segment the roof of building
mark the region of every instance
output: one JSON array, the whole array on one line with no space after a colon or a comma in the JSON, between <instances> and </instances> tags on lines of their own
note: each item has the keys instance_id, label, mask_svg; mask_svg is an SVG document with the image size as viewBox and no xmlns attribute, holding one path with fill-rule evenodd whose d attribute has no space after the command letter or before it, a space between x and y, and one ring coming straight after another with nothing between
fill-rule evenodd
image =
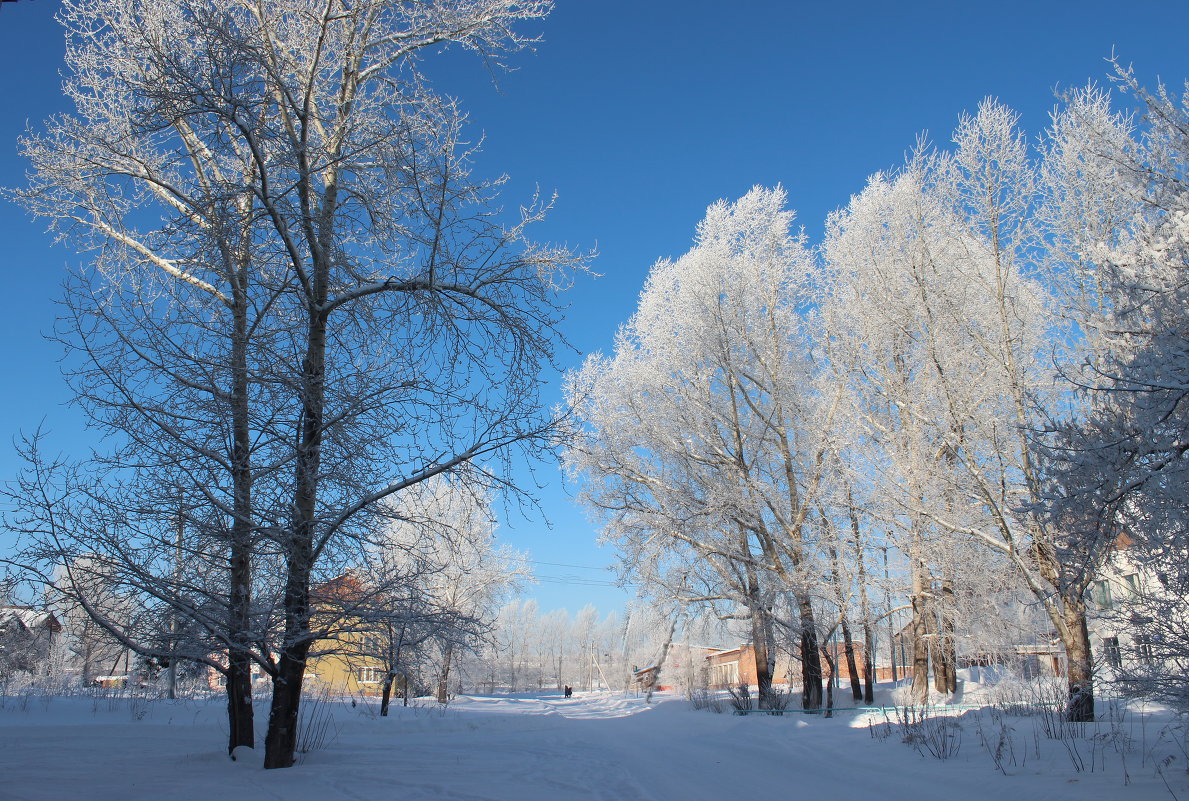
<instances>
[{"instance_id":1,"label":"roof of building","mask_svg":"<svg viewBox=\"0 0 1189 801\"><path fill-rule=\"evenodd\" d=\"M0 606L0 630L15 623L19 630L28 631L40 628L46 628L55 633L62 631L62 626L52 612L25 606Z\"/></svg>"}]
</instances>

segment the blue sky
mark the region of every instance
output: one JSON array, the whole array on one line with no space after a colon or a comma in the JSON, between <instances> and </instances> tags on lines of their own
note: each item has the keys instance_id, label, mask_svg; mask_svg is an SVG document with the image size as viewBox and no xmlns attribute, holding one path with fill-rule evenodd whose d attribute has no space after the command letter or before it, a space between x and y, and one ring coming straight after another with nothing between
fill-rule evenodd
<instances>
[{"instance_id":1,"label":"blue sky","mask_svg":"<svg viewBox=\"0 0 1189 801\"><path fill-rule=\"evenodd\" d=\"M631 314L649 266L658 258L683 254L707 206L718 198L737 198L755 184L783 184L812 242L819 239L826 215L860 189L869 173L897 165L922 130L944 144L960 113L992 95L1018 110L1033 135L1044 126L1057 89L1104 79L1112 50L1150 85L1159 77L1178 88L1189 75L1189 3L1179 0L1045 2L776 2L772 0L563 0L540 28L544 40L534 51L511 58L516 70L493 79L474 57L449 53L427 64L442 89L460 98L485 146L477 167L482 174L509 174L506 202L512 209L537 187L560 195L555 213L537 231L537 238L600 252L592 267L601 277L581 279L573 292L565 330L575 348L585 353L610 347L615 330ZM8 441L45 421L56 448L76 454L97 443L68 401L56 362L60 349L41 337L52 325L64 267L80 258L51 242L40 223L0 200L0 274L5 300L0 318L5 378L0 383L0 480L10 480L18 465ZM504 540L530 552L543 581L528 591L545 609L593 604L608 612L631 596L605 584L614 553L595 544L597 533L572 504L550 466L540 470L542 508L553 525L512 516L500 531ZM26 127L66 108L58 89L63 47L52 0L23 0L0 5L0 48L5 66L0 86L0 186L16 186L25 179L15 140ZM555 383L547 401L559 399Z\"/></svg>"}]
</instances>

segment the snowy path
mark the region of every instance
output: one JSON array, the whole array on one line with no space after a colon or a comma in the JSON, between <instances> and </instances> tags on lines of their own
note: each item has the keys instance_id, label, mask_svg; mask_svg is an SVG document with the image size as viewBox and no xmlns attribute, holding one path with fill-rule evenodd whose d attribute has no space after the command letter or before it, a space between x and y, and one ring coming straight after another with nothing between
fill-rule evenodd
<instances>
[{"instance_id":1,"label":"snowy path","mask_svg":"<svg viewBox=\"0 0 1189 801\"><path fill-rule=\"evenodd\" d=\"M231 764L218 751L221 736L218 704L155 702L139 721L126 709L99 709L83 699L54 699L42 708L35 702L23 710L0 707L0 799L7 801L139 801L224 801L229 791L253 801L381 801L693 801L737 798L822 799L878 799L888 801L1076 800L1169 798L1162 784L1146 771L1125 788L1119 771L1076 775L1067 764L1044 763L999 776L971 730L958 757L946 762L923 758L893 738L879 743L845 717L827 720L799 715L744 718L693 711L680 699L646 706L640 700L607 695L573 697L461 698L447 710L399 708L386 720L346 705L335 710L338 739L293 770L264 772L256 760Z\"/></svg>"}]
</instances>

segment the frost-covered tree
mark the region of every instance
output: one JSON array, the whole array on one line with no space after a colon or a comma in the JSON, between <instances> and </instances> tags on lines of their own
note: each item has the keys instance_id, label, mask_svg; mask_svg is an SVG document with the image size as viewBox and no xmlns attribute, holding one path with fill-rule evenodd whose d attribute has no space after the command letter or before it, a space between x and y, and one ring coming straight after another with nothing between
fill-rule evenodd
<instances>
[{"instance_id":1,"label":"frost-covered tree","mask_svg":"<svg viewBox=\"0 0 1189 801\"><path fill-rule=\"evenodd\" d=\"M829 334L830 374L848 391L843 407L852 412L850 460L865 483L859 496L869 513L884 522L894 544L908 557L912 611L914 688L918 696L927 689L927 601L931 578L928 566L935 532L917 506L931 490L929 471L939 450L931 424L938 416L930 378L929 347L934 325L921 308L921 299L946 284L933 271L934 262L923 236L936 228L937 209L920 189L925 179L926 161L918 156L897 176L875 175L844 211L832 216L823 249L833 285L822 311L823 327ZM936 260L938 270L947 266L945 257Z\"/></svg>"},{"instance_id":2,"label":"frost-covered tree","mask_svg":"<svg viewBox=\"0 0 1189 801\"><path fill-rule=\"evenodd\" d=\"M1067 290L1059 299L1076 333L1066 370L1085 400L1085 407L1053 429L1042 450L1052 471L1051 517L1067 526L1089 546L1106 551L1122 536L1131 544L1126 556L1145 568L1149 579L1128 609L1131 626L1147 646L1144 660L1130 660L1122 671L1122 684L1129 692L1166 698L1184 706L1189 695L1184 668L1189 662L1189 637L1184 600L1189 589L1186 499L1189 488L1189 339L1186 334L1189 250L1189 84L1180 97L1163 86L1145 91L1131 71L1116 64L1116 84L1139 100L1140 120L1112 108L1110 93L1091 87L1071 94L1056 114L1049 141L1048 212Z\"/></svg>"},{"instance_id":3,"label":"frost-covered tree","mask_svg":"<svg viewBox=\"0 0 1189 801\"><path fill-rule=\"evenodd\" d=\"M274 678L264 764L271 768L292 765L305 663L312 641L310 592L347 541L368 531L384 497L517 444L532 449L553 431L537 406L538 371L552 360L558 271L575 262L569 252L528 243L525 228L544 212L538 203L506 227L490 213L491 191L468 177L469 153L459 146L460 113L428 89L417 60L436 47L454 44L495 60L527 42L516 24L548 13L546 0L442 0L413 4L380 0L352 3L103 0L62 6L68 39L66 91L78 108L24 143L34 171L24 201L95 258L78 282L67 338L85 363L76 386L94 420L115 433L119 454L102 462L101 471L132 465L144 487L155 469L172 467L161 494L181 492L227 563L228 629L218 636L235 667L231 746L253 743L246 672L251 659ZM277 615L254 613L252 560L261 552L278 555ZM275 622L281 633L263 647Z\"/></svg>"},{"instance_id":4,"label":"frost-covered tree","mask_svg":"<svg viewBox=\"0 0 1189 801\"><path fill-rule=\"evenodd\" d=\"M1045 610L1067 656L1071 720L1093 719L1092 672L1084 591L1104 553L1073 535L1064 522L1036 513L1045 496L1045 477L1036 463L1031 437L1064 407L1049 337L1058 329L1044 288L1036 278L1038 260L1044 259L1036 213L1036 168L1010 109L989 101L959 123L952 152L918 153L897 176L877 175L844 212L834 218L825 249L836 282L830 328L837 360L845 364L851 389L896 505L913 575L916 686L923 692L922 669L928 665L925 599L932 585L926 552L930 542L959 537L978 543L1004 559Z\"/></svg>"},{"instance_id":5,"label":"frost-covered tree","mask_svg":"<svg viewBox=\"0 0 1189 801\"><path fill-rule=\"evenodd\" d=\"M386 715L394 681L403 676L407 685L428 671L436 674L438 700L445 701L454 652L472 649L490 633L499 606L528 572L522 555L494 543L494 521L486 493L480 488L467 488L458 477L438 476L400 492L387 503L378 533L370 536L357 563L349 571L356 590L332 604L333 615L322 614L325 631L320 640L330 636L344 641L339 653L370 666L380 665L383 669L381 715Z\"/></svg>"},{"instance_id":6,"label":"frost-covered tree","mask_svg":"<svg viewBox=\"0 0 1189 801\"><path fill-rule=\"evenodd\" d=\"M507 546L496 545L495 523L487 495L481 488L467 488L458 481L439 476L401 493L396 498L398 523L388 534L389 541L400 542L409 537L422 542L417 558L429 567L417 583L424 597L459 624L440 627L432 637L438 649L437 700L447 703L449 682L456 652L474 648L493 625L499 609L509 597L517 592L530 573L525 556Z\"/></svg>"},{"instance_id":7,"label":"frost-covered tree","mask_svg":"<svg viewBox=\"0 0 1189 801\"><path fill-rule=\"evenodd\" d=\"M735 203L717 202L698 226L695 246L682 258L653 266L635 314L617 336L613 356L594 355L569 380L567 397L585 429L569 450L569 464L582 483L581 498L601 519L605 538L621 548L627 568L656 563L661 550L685 551L701 570L715 573L716 595L734 600L748 610L757 657L761 698L767 697L774 658L772 596L774 585L796 596L806 708L821 705L821 673L809 585L816 570L805 523L821 486L822 421L831 415L831 403L814 392L807 334L799 310L808 298L815 270L802 240L790 233L792 214L784 209L784 190L756 188ZM682 571L673 581L679 587L690 575Z\"/></svg>"}]
</instances>

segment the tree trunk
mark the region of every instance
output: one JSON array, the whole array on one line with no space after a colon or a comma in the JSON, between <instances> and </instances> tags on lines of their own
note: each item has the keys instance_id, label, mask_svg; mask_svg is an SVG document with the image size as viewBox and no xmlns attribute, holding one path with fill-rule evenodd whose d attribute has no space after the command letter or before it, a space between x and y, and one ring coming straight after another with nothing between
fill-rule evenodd
<instances>
[{"instance_id":1,"label":"tree trunk","mask_svg":"<svg viewBox=\"0 0 1189 801\"><path fill-rule=\"evenodd\" d=\"M251 435L248 405L249 396L247 359L248 327L246 304L244 300L243 273L242 269L234 282L233 336L231 344L231 388L233 513L229 558L229 643L227 681L229 732L228 753L240 746L254 748L254 712L252 698L250 649L252 638L251 604L252 557L252 510Z\"/></svg>"},{"instance_id":2,"label":"tree trunk","mask_svg":"<svg viewBox=\"0 0 1189 801\"><path fill-rule=\"evenodd\" d=\"M252 700L251 675L251 662L248 656L240 652L231 651L228 655L229 667L225 674L229 728L228 749L229 756L237 747L244 746L254 749L254 712Z\"/></svg>"},{"instance_id":3,"label":"tree trunk","mask_svg":"<svg viewBox=\"0 0 1189 801\"><path fill-rule=\"evenodd\" d=\"M229 727L228 754L241 745L254 749L254 712L252 698L251 673L252 661L248 651L250 644L250 555L248 546L233 542L231 564L231 597L230 634L231 644L228 651L228 668L226 674L226 685Z\"/></svg>"},{"instance_id":4,"label":"tree trunk","mask_svg":"<svg viewBox=\"0 0 1189 801\"><path fill-rule=\"evenodd\" d=\"M650 704L652 695L659 682L659 679L667 658L678 623L678 617L675 615L671 624L664 642L661 651L652 680L649 684L646 693L645 700L646 704Z\"/></svg>"},{"instance_id":5,"label":"tree trunk","mask_svg":"<svg viewBox=\"0 0 1189 801\"><path fill-rule=\"evenodd\" d=\"M320 256L313 266L314 280L307 308L306 352L302 362L300 427L296 459L292 526L286 540L286 584L284 596L285 627L269 718L264 768L269 769L290 767L294 764L302 686L311 639L310 628L310 579L314 564L314 541L323 438L325 431L325 370L327 322L323 309L327 297L330 251L329 230L324 230L318 245ZM322 200L334 206L336 195L332 185Z\"/></svg>"},{"instance_id":6,"label":"tree trunk","mask_svg":"<svg viewBox=\"0 0 1189 801\"><path fill-rule=\"evenodd\" d=\"M1093 665L1085 609L1085 602L1080 596L1064 599L1064 628L1062 639L1068 662L1068 685L1069 703L1066 716L1070 722L1093 722L1095 715L1092 671Z\"/></svg>"},{"instance_id":7,"label":"tree trunk","mask_svg":"<svg viewBox=\"0 0 1189 801\"><path fill-rule=\"evenodd\" d=\"M177 637L179 628L177 611L171 610L169 614L169 649L170 655L167 670L167 699L172 700L177 700L177 654L178 646ZM185 524L185 509L179 493L179 506L176 531L173 580L176 588L180 583L182 570L182 554Z\"/></svg>"},{"instance_id":8,"label":"tree trunk","mask_svg":"<svg viewBox=\"0 0 1189 801\"><path fill-rule=\"evenodd\" d=\"M308 652L312 643L310 627L310 573L313 561L312 539L294 532L287 560L287 579L284 597L285 629L279 656L277 672L273 680L273 693L265 744L265 769L290 767L294 763L298 737L299 711Z\"/></svg>"},{"instance_id":9,"label":"tree trunk","mask_svg":"<svg viewBox=\"0 0 1189 801\"><path fill-rule=\"evenodd\" d=\"M822 668L815 619L810 596L803 592L796 595L801 626L800 639L800 647L802 659L802 709L820 709L822 705Z\"/></svg>"},{"instance_id":10,"label":"tree trunk","mask_svg":"<svg viewBox=\"0 0 1189 801\"><path fill-rule=\"evenodd\" d=\"M765 619L768 614L761 601L753 595L751 602L751 636L757 686L758 708L762 709L769 708L771 702L772 686L772 676L770 658L770 645L769 640L771 628Z\"/></svg>"},{"instance_id":11,"label":"tree trunk","mask_svg":"<svg viewBox=\"0 0 1189 801\"><path fill-rule=\"evenodd\" d=\"M940 694L945 694L949 682L948 673L948 667L942 655L941 648L941 638L938 619L940 612L934 605L929 605L930 610L927 619L929 657L932 669L934 691Z\"/></svg>"},{"instance_id":12,"label":"tree trunk","mask_svg":"<svg viewBox=\"0 0 1189 801\"><path fill-rule=\"evenodd\" d=\"M443 704L447 703L449 699L448 692L448 684L452 661L453 643L448 641L444 646L443 651L443 659L437 689L437 702Z\"/></svg>"},{"instance_id":13,"label":"tree trunk","mask_svg":"<svg viewBox=\"0 0 1189 801\"><path fill-rule=\"evenodd\" d=\"M941 582L940 594L937 613L937 635L935 639L936 645L934 651L935 689L940 693L951 696L957 691L956 664L956 647L954 637L953 602L954 598L953 581L948 579Z\"/></svg>"},{"instance_id":14,"label":"tree trunk","mask_svg":"<svg viewBox=\"0 0 1189 801\"><path fill-rule=\"evenodd\" d=\"M911 697L916 704L924 704L928 702L929 660L928 635L928 612L927 593L929 585L927 569L919 555L919 535L915 535L911 569L913 642L912 647L912 668L913 672Z\"/></svg>"},{"instance_id":15,"label":"tree trunk","mask_svg":"<svg viewBox=\"0 0 1189 801\"><path fill-rule=\"evenodd\" d=\"M89 633L89 627L84 624L82 628L83 633L81 638L83 642L82 651L82 687L90 687L95 677L95 673L93 665L94 659L94 639Z\"/></svg>"},{"instance_id":16,"label":"tree trunk","mask_svg":"<svg viewBox=\"0 0 1189 801\"><path fill-rule=\"evenodd\" d=\"M383 717L388 716L391 694L391 689L396 675L391 672L386 672L384 682L382 688L382 692L380 714Z\"/></svg>"},{"instance_id":17,"label":"tree trunk","mask_svg":"<svg viewBox=\"0 0 1189 801\"><path fill-rule=\"evenodd\" d=\"M266 748L264 765L266 769L291 767L294 762L297 742L300 701L308 652L312 642L310 627L310 577L313 561L312 537L307 535L312 526L312 514L311 525L302 527L308 532L294 531L289 544L286 587L284 596L285 628L278 661L278 668L273 680L273 693L265 744Z\"/></svg>"},{"instance_id":18,"label":"tree trunk","mask_svg":"<svg viewBox=\"0 0 1189 801\"><path fill-rule=\"evenodd\" d=\"M298 647L287 648L282 652L273 682L273 695L265 744L265 769L290 767L294 764L299 732L299 711L309 643L307 642Z\"/></svg>"},{"instance_id":19,"label":"tree trunk","mask_svg":"<svg viewBox=\"0 0 1189 801\"><path fill-rule=\"evenodd\" d=\"M846 492L857 571L860 612L862 618L863 640L864 683L862 701L870 706L874 701L874 683L875 663L874 640L870 603L867 586L868 582L861 530L850 487L848 483Z\"/></svg>"},{"instance_id":20,"label":"tree trunk","mask_svg":"<svg viewBox=\"0 0 1189 801\"><path fill-rule=\"evenodd\" d=\"M896 631L890 592L890 577L888 565L888 554L887 547L883 547L884 589L886 613L888 625L889 638L891 677L893 685L898 685L899 680L898 669L899 661L897 653Z\"/></svg>"},{"instance_id":21,"label":"tree trunk","mask_svg":"<svg viewBox=\"0 0 1189 801\"><path fill-rule=\"evenodd\" d=\"M836 674L836 663L832 656L827 649L823 649L822 654L826 660L829 671L830 678L826 683L826 704L824 710L824 717L828 718L832 717L833 701L833 692L834 678Z\"/></svg>"},{"instance_id":22,"label":"tree trunk","mask_svg":"<svg viewBox=\"0 0 1189 801\"><path fill-rule=\"evenodd\" d=\"M625 695L631 691L634 676L633 675L632 666L629 660L629 637L632 618L632 607L629 606L623 628L621 651L621 663L624 679L623 691ZM560 670L557 675L560 677Z\"/></svg>"},{"instance_id":23,"label":"tree trunk","mask_svg":"<svg viewBox=\"0 0 1189 801\"><path fill-rule=\"evenodd\" d=\"M849 674L853 700L860 701L863 697L863 692L858 672L854 650L854 646L848 624L844 619L841 625L841 630L844 643L845 657Z\"/></svg>"},{"instance_id":24,"label":"tree trunk","mask_svg":"<svg viewBox=\"0 0 1189 801\"><path fill-rule=\"evenodd\" d=\"M864 682L863 699L864 703L869 705L874 703L874 688L876 668L874 640L874 634L871 624L865 620L863 627L864 631Z\"/></svg>"}]
</instances>

